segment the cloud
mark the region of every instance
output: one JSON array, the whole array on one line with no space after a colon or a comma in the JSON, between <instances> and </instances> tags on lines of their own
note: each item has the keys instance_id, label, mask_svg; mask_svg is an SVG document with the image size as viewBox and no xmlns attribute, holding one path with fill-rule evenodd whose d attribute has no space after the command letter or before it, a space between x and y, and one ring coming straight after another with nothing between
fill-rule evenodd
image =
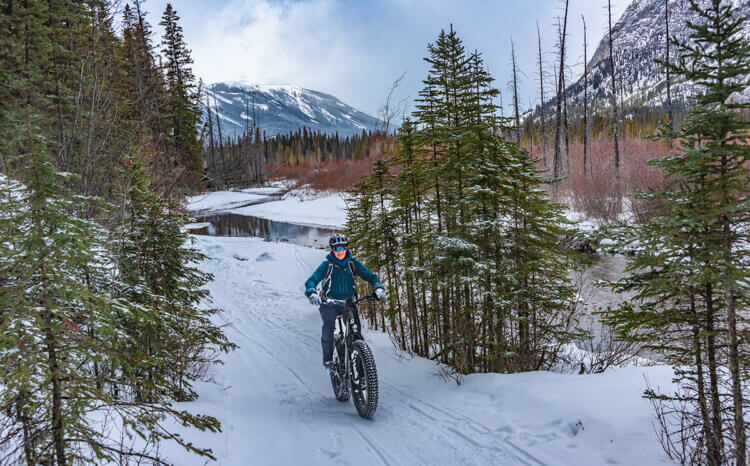
<instances>
[{"instance_id":1,"label":"cloud","mask_svg":"<svg viewBox=\"0 0 750 466\"><path fill-rule=\"evenodd\" d=\"M172 4L180 15L186 40L193 53L195 74L207 82L246 80L251 82L293 84L330 93L369 113L376 114L392 81L403 72L407 73L398 98L415 97L426 72L423 60L428 42L433 41L441 29L453 24L463 39L468 50L477 49L484 54L487 65L498 86L505 93L510 75L510 36L514 40L520 68L525 75L520 92L521 102L538 102L536 70L536 19L541 24L546 60L553 60L552 49L555 42L553 24L560 3L556 0L528 0L521 2L506 0L383 0L377 1L335 0L173 0ZM569 16L569 62L581 61L581 13L586 15L589 33L589 54L593 53L606 25L606 0L572 1ZM166 4L166 0L152 0L146 5L151 11L151 21L155 26ZM616 5L615 18L619 16L625 5Z\"/></svg>"}]
</instances>

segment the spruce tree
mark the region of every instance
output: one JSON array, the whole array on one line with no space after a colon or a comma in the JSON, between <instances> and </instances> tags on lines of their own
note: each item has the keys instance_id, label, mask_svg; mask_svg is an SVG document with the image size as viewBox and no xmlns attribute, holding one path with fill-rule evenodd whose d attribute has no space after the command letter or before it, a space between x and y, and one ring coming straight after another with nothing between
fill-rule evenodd
<instances>
[{"instance_id":1,"label":"spruce tree","mask_svg":"<svg viewBox=\"0 0 750 466\"><path fill-rule=\"evenodd\" d=\"M372 175L363 179L352 192L355 199L347 224L355 249L383 274L393 297L387 311L378 316L400 346L448 364L460 375L478 371L518 371L548 368L557 362L562 346L581 335L574 327L574 293L568 277L577 260L558 243L561 236L570 234L561 215L561 207L548 202L540 188L543 182L530 157L516 143L505 140L502 135L509 134L508 122L498 117L494 100L498 94L479 53L467 54L459 36L453 30L441 32L434 44L428 45L430 69L412 119L406 119L398 131L396 155L387 161L377 160Z\"/></svg>"},{"instance_id":2,"label":"spruce tree","mask_svg":"<svg viewBox=\"0 0 750 466\"><path fill-rule=\"evenodd\" d=\"M164 27L164 36L162 42L165 61L167 90L166 107L171 121L170 125L169 144L173 149L182 165L187 168L188 186L196 186L199 181L202 168L202 153L198 141L198 127L201 115L200 100L195 83L195 79L190 66L193 62L183 37L182 28L179 24L179 17L169 2L164 12L160 25Z\"/></svg>"},{"instance_id":3,"label":"spruce tree","mask_svg":"<svg viewBox=\"0 0 750 466\"><path fill-rule=\"evenodd\" d=\"M164 265L163 306L142 299L143 292L155 296L145 287L123 294L130 283L121 281L122 262L113 270L106 231L93 221L81 219L77 212L92 200L74 195L62 185L68 176L57 173L49 156L35 143L39 129L28 123L27 152L11 162L21 167L18 175L23 185L3 179L0 201L2 244L0 248L0 269L5 276L15 277L0 284L0 409L3 413L0 439L12 461L36 464L101 463L136 457L160 462L157 443L168 438L201 455L211 457L210 449L198 448L162 426L163 419L172 418L189 427L219 431L219 422L210 416L198 415L172 407L172 401L192 398L193 364L216 362L214 358L204 359L203 349L230 349L219 329L209 323L210 311L198 311L195 303L205 295L199 288L207 279L188 264L200 257L184 246L185 234L179 233L173 213L168 222L165 245L158 250ZM149 326L168 329L154 335L165 338L154 352L143 351L134 329ZM126 436L137 435L144 440L142 446L127 445L110 436L110 423L116 423Z\"/></svg>"},{"instance_id":4,"label":"spruce tree","mask_svg":"<svg viewBox=\"0 0 750 466\"><path fill-rule=\"evenodd\" d=\"M97 446L105 442L104 434L98 432L97 422L88 415L102 398L92 380L89 365L103 357L96 340L89 340L86 329L94 327L103 332L113 330L105 290L96 290L88 286L89 275L102 265L97 255L102 250L103 231L93 223L75 216L76 198L63 187L63 178L53 167L51 159L36 142L39 129L29 122L25 153L18 160L23 187L4 194L5 199L16 199L15 205L5 204L4 241L13 247L4 251L3 265L17 280L3 283L2 295L3 311L0 352L0 370L4 380L0 405L13 415L11 422L21 428L7 430L2 441L19 452L27 463L65 464L94 457L101 456ZM82 444L89 447L88 453L81 450Z\"/></svg>"},{"instance_id":5,"label":"spruce tree","mask_svg":"<svg viewBox=\"0 0 750 466\"><path fill-rule=\"evenodd\" d=\"M644 342L665 355L674 365L678 387L676 393L664 394L649 389L647 396L653 399L665 434L667 454L680 461L714 464L722 464L733 459L738 465L747 463L746 410L748 347L739 339L738 331L744 311L748 309L747 288L749 281L747 225L750 217L747 159L750 154L744 142L750 125L741 119L740 111L748 105L732 103L731 94L744 89L740 80L750 72L750 45L742 33L746 20L730 2L718 0L702 3L691 0L690 8L701 20L687 23L691 31L689 42L676 44L681 53L678 63L667 64L675 75L694 82L702 88L694 107L684 118L681 128L674 132L665 124L657 134L667 142L672 138L680 143L676 155L650 161L666 172L670 183L669 188L641 193L640 198L663 204L661 213L641 226L619 228L620 245L638 244L639 248L628 270L631 274L618 283L619 289L636 293L636 300L610 316L610 320L622 337ZM729 367L729 375L722 368Z\"/></svg>"},{"instance_id":6,"label":"spruce tree","mask_svg":"<svg viewBox=\"0 0 750 466\"><path fill-rule=\"evenodd\" d=\"M137 305L125 324L135 344L133 348L141 362L132 375L137 382L136 395L139 399L150 400L168 397L178 401L193 400L196 396L191 385L199 376L199 366L221 362L213 355L216 351L225 352L234 347L210 319L218 310L204 309L198 304L209 296L203 287L213 278L194 267L204 256L190 246L190 237L179 229L186 219L175 211L176 207L171 200L162 198L150 191L140 162L129 159L127 171L130 175L123 198L123 209L118 230L122 233L115 244L120 286L117 296Z\"/></svg>"},{"instance_id":7,"label":"spruce tree","mask_svg":"<svg viewBox=\"0 0 750 466\"><path fill-rule=\"evenodd\" d=\"M133 103L132 107L128 109L139 122L146 126L147 133L156 139L158 148L163 141L163 124L161 114L164 98L164 79L155 60L155 52L151 40L152 32L142 7L144 2L140 0L135 0L133 7L126 3L123 13L123 57L127 88Z\"/></svg>"}]
</instances>

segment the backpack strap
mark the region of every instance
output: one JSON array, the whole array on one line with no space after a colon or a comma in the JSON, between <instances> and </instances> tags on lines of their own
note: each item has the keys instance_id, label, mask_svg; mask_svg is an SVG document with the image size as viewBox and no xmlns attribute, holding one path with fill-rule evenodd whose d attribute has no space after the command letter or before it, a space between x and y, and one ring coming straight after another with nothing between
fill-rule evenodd
<instances>
[{"instance_id":1,"label":"backpack strap","mask_svg":"<svg viewBox=\"0 0 750 466\"><path fill-rule=\"evenodd\" d=\"M324 278L321 284L321 293L324 299L325 299L327 294L327 289L325 289L329 286L330 280L331 275L333 267L333 262L332 264L329 260L328 268Z\"/></svg>"},{"instance_id":2,"label":"backpack strap","mask_svg":"<svg viewBox=\"0 0 750 466\"><path fill-rule=\"evenodd\" d=\"M354 264L352 260L351 259L348 263L349 268L352 275L353 283L354 294L354 298L357 300L358 296L356 285L356 280L357 276Z\"/></svg>"}]
</instances>

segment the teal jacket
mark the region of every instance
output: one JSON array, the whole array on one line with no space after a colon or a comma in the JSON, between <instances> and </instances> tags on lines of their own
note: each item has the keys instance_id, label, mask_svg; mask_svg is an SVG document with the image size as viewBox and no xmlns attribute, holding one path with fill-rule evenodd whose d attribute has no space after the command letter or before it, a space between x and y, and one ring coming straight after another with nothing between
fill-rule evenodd
<instances>
[{"instance_id":1,"label":"teal jacket","mask_svg":"<svg viewBox=\"0 0 750 466\"><path fill-rule=\"evenodd\" d=\"M305 295L309 297L310 294L315 293L318 283L325 279L330 265L332 265L330 278L323 285L322 295L330 299L345 300L354 296L354 278L352 275L349 262L353 263L355 273L370 284L374 289L383 288L382 284L376 275L352 256L350 251L347 251L347 255L343 260L339 260L334 257L332 253L328 254L325 261L320 265L305 283Z\"/></svg>"}]
</instances>

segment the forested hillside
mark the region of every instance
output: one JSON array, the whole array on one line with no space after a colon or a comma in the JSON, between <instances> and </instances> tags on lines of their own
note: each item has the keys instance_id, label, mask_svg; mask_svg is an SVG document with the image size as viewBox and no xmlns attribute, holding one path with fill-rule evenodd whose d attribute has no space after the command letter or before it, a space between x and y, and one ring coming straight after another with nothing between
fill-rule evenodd
<instances>
[{"instance_id":1,"label":"forested hillside","mask_svg":"<svg viewBox=\"0 0 750 466\"><path fill-rule=\"evenodd\" d=\"M253 183L262 183L271 179L291 175L300 182L304 178L311 178L318 174L318 170L326 170L330 162L370 160L376 158L389 156L393 150L393 136L381 131L372 131L341 138L338 134L329 135L303 127L297 131L286 134L279 134L269 139L259 126L251 125L240 135L223 139L217 138L221 127L219 122L209 117L207 130L204 134L205 166L205 183L208 188L221 188L225 189L247 186ZM337 188L346 187L345 183L332 186ZM304 174L305 169L310 173Z\"/></svg>"}]
</instances>

